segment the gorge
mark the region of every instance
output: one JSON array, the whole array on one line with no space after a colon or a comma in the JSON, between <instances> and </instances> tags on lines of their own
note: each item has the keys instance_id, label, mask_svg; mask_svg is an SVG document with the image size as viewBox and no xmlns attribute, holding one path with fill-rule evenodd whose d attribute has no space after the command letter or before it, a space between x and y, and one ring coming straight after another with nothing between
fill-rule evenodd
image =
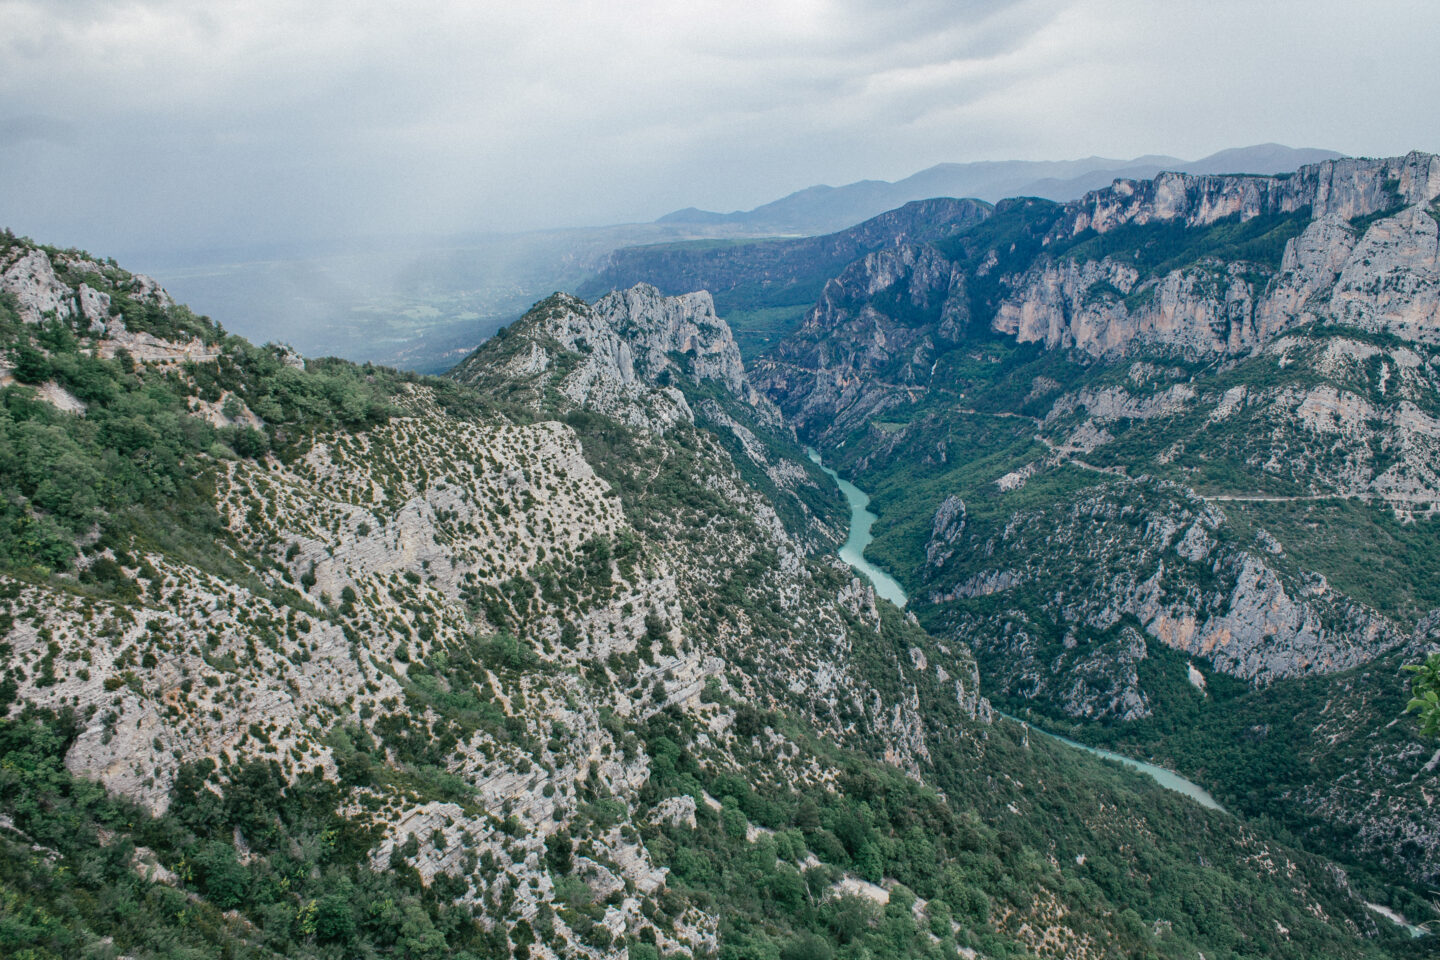
<instances>
[{"instance_id":1,"label":"gorge","mask_svg":"<svg viewBox=\"0 0 1440 960\"><path fill-rule=\"evenodd\" d=\"M903 608L906 600L903 590L889 575L864 558L864 549L873 539L869 531L877 518L868 511L869 496L821 464L819 454L811 448L807 448L807 455L833 479L845 497L850 512L849 537L837 555L871 583L877 595ZM1138 770L1162 786L1189 797L1204 806L1216 810L1224 810L1205 789L1170 770L1114 752L1084 744L1036 727L1037 732L1066 745ZM998 711L997 715L1030 730L1030 725L1017 717Z\"/></svg>"},{"instance_id":2,"label":"gorge","mask_svg":"<svg viewBox=\"0 0 1440 960\"><path fill-rule=\"evenodd\" d=\"M1405 714L1407 665L1435 648L1440 398L1435 239L1440 160L1417 153L1387 160L1330 160L1287 177L1166 177L1114 184L1074 203L922 201L825 243L738 252L725 244L624 254L649 280L587 299L559 293L539 302L441 378L251 345L174 302L155 282L95 256L0 234L0 456L4 720L0 720L0 934L52 955L587 957L1399 957L1429 949L1375 908L1423 927L1437 915L1427 886L1440 872L1440 837L1428 812L1438 755ZM666 285L701 275L714 255L730 296ZM816 296L789 327L759 322L809 289Z\"/></svg>"}]
</instances>

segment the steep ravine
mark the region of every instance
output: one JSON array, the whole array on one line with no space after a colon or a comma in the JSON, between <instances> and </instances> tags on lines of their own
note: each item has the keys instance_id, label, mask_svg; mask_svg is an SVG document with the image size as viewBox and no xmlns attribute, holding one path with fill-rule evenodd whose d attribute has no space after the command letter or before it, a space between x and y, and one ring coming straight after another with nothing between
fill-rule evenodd
<instances>
[{"instance_id":1,"label":"steep ravine","mask_svg":"<svg viewBox=\"0 0 1440 960\"><path fill-rule=\"evenodd\" d=\"M833 478L845 496L851 512L850 538L837 555L873 584L878 595L903 607L907 599L903 589L893 577L864 558L864 549L874 539L870 529L876 518L868 510L869 496L852 484L841 479L834 470L823 466L819 453L812 448L806 448L812 459ZM1224 809L1205 788L1168 769L1114 752L1086 745L1032 726L1025 721L998 710L999 716L1023 726L1027 731L1033 729L1054 741L1108 760L1114 761L1142 772L1163 787L1189 797L1204 806L1216 810Z\"/></svg>"},{"instance_id":2,"label":"steep ravine","mask_svg":"<svg viewBox=\"0 0 1440 960\"><path fill-rule=\"evenodd\" d=\"M1363 905L1364 896L1417 920L1425 902L1390 896L1301 848L993 717L968 643L930 633L828 554L847 510L745 373L732 333L704 294L669 298L642 287L590 304L560 295L544 301L445 379L411 377L249 345L172 303L145 280L72 251L47 250L0 231L0 350L13 380L0 391L0 629L0 954L23 956L388 956L539 960L1015 957L1387 958L1409 942ZM877 493L883 543L900 515L868 473L843 465ZM922 470L897 459L912 487ZM958 506L941 530L960 532Z\"/></svg>"},{"instance_id":3,"label":"steep ravine","mask_svg":"<svg viewBox=\"0 0 1440 960\"><path fill-rule=\"evenodd\" d=\"M894 602L897 595L902 608L907 598L903 589L890 575L864 558L864 549L875 538L871 530L876 517L868 511L869 495L842 478L831 468L824 467L818 451L806 448L812 460L834 479L844 495L851 511L850 538L838 555L875 586L878 595ZM1112 751L1087 745L1034 726L1022 719L1000 710L995 710L994 715L1021 726L1028 733L1032 730L1052 741L1138 771L1162 787L1187 797L1204 807L1222 812L1226 809L1203 787L1169 769ZM1405 930L1413 939L1427 937L1430 931L1409 921L1406 917L1387 907L1367 901L1364 906Z\"/></svg>"}]
</instances>

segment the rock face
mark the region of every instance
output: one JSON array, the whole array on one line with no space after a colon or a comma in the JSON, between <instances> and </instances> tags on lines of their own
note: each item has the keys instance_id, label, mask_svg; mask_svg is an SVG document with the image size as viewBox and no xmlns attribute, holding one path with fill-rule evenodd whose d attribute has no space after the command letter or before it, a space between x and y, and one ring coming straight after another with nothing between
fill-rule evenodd
<instances>
[{"instance_id":1,"label":"rock face","mask_svg":"<svg viewBox=\"0 0 1440 960\"><path fill-rule=\"evenodd\" d=\"M632 247L615 251L584 292L591 296L640 284L652 284L665 292L674 294L703 289L720 296L740 286L755 285L780 288L834 275L861 256L893 247L934 242L964 232L990 216L989 206L976 200L942 197L910 203L833 234L745 243L698 246L685 244Z\"/></svg>"},{"instance_id":2,"label":"rock face","mask_svg":"<svg viewBox=\"0 0 1440 960\"><path fill-rule=\"evenodd\" d=\"M771 358L762 361L760 372L766 390L773 396L783 397L787 412L804 428L814 419L839 414L827 428L839 432L879 415L888 408L907 403L929 380L937 343L952 344L960 339L968 318L964 276L932 247L907 244L866 255L829 281L795 337L782 343ZM939 315L933 328L893 322L892 315Z\"/></svg>"},{"instance_id":3,"label":"rock face","mask_svg":"<svg viewBox=\"0 0 1440 960\"><path fill-rule=\"evenodd\" d=\"M959 497L952 495L947 497L936 511L932 523L932 531L930 540L926 546L926 563L932 566L939 568L954 554L954 546L964 532L966 516L965 505Z\"/></svg>"},{"instance_id":4,"label":"rock face","mask_svg":"<svg viewBox=\"0 0 1440 960\"><path fill-rule=\"evenodd\" d=\"M1072 260L1042 267L1021 280L1017 294L1002 304L994 322L994 330L1015 336L1020 343L1039 341L1051 349L1074 347L1095 356L1117 356L1157 347L1191 355L1240 352L1263 341L1257 325L1257 293L1249 266L1210 261L1196 268L1173 272L1145 286L1142 303L1132 309L1120 295L1094 292L1102 285L1127 296L1137 291L1137 275L1133 268L1107 260L1076 265Z\"/></svg>"},{"instance_id":5,"label":"rock face","mask_svg":"<svg viewBox=\"0 0 1440 960\"><path fill-rule=\"evenodd\" d=\"M752 385L730 327L715 314L712 297L704 291L671 297L646 284L611 293L590 304L561 293L546 299L449 373L452 378L535 409L553 408L558 397L565 404L613 418L657 437L678 427L698 424L726 438L734 455L762 473L783 522L808 545L832 544L840 537L841 503L830 481L806 460L774 403Z\"/></svg>"},{"instance_id":6,"label":"rock face","mask_svg":"<svg viewBox=\"0 0 1440 960\"><path fill-rule=\"evenodd\" d=\"M16 297L24 322L37 323L47 314L64 317L69 316L73 309L72 290L56 278L50 259L44 250L33 248L13 256L0 275L0 288Z\"/></svg>"},{"instance_id":7,"label":"rock face","mask_svg":"<svg viewBox=\"0 0 1440 960\"><path fill-rule=\"evenodd\" d=\"M153 279L142 274L128 274L112 266L103 265L74 252L59 251L54 258L45 249L15 242L7 248L0 248L0 290L15 296L21 320L34 325L49 315L62 319L79 316L89 321L92 330L103 333L107 323L117 322L111 315L112 296L83 282L72 284L68 278L89 276L121 281L127 299L166 308L174 306L174 301ZM66 278L56 275L57 266Z\"/></svg>"},{"instance_id":8,"label":"rock face","mask_svg":"<svg viewBox=\"0 0 1440 960\"><path fill-rule=\"evenodd\" d=\"M1001 203L986 224L944 242L903 244L856 260L833 278L798 332L769 352L756 367L759 384L803 429L838 438L887 410L915 405L936 386L947 387L955 348L975 336L975 325L1018 341L1110 360L1154 351L1199 360L1248 355L1291 328L1312 323L1338 323L1424 342L1440 342L1440 270L1437 251L1440 157L1416 153L1386 160L1334 160L1302 168L1293 175L1267 177L1164 174L1150 181L1120 181L1063 206L1028 200Z\"/></svg>"},{"instance_id":9,"label":"rock face","mask_svg":"<svg viewBox=\"0 0 1440 960\"><path fill-rule=\"evenodd\" d=\"M1392 217L1377 221L1361 237L1342 266L1331 295L1330 317L1337 322L1367 330L1387 332L1406 339L1440 342L1440 253L1437 249L1437 231L1440 227L1436 212L1417 204Z\"/></svg>"},{"instance_id":10,"label":"rock face","mask_svg":"<svg viewBox=\"0 0 1440 960\"><path fill-rule=\"evenodd\" d=\"M1253 264L1212 260L1141 283L1129 265L1108 260L1046 262L1019 278L1014 294L1000 305L993 327L1024 342L1040 341L1050 348L1074 347L1094 356L1117 357L1149 348L1171 350L1190 356L1240 354L1260 347L1286 328L1319 319L1429 342L1440 339L1440 282L1436 252L1437 220L1419 204L1375 222L1358 238L1350 224L1333 217L1312 222L1288 247L1279 274L1257 269Z\"/></svg>"},{"instance_id":11,"label":"rock face","mask_svg":"<svg viewBox=\"0 0 1440 960\"><path fill-rule=\"evenodd\" d=\"M687 375L697 382L718 381L731 393L752 404L768 405L750 385L733 335L728 325L716 316L713 300L705 290L667 298L654 287L641 284L628 290L612 292L594 305L594 314L614 329L623 347L627 344L646 379L658 380L670 375Z\"/></svg>"},{"instance_id":12,"label":"rock face","mask_svg":"<svg viewBox=\"0 0 1440 960\"><path fill-rule=\"evenodd\" d=\"M1319 318L1432 342L1440 335L1435 217L1428 211L1440 194L1440 158L1415 152L1402 159L1328 161L1284 178L1163 176L1140 183L1121 181L1070 206L1051 236L1057 240L1129 227L1179 223L1196 230L1230 219L1243 223L1256 217L1309 214L1313 218L1299 236L1289 241L1278 273L1251 260L1215 258L1145 279L1123 260L1074 260L1063 254L1041 260L1013 283L994 320L994 328L1023 342L1042 341L1049 347L1075 347L1094 356L1118 356L1156 346L1194 356L1242 353L1256 348L1287 327ZM1348 221L1387 214L1359 233Z\"/></svg>"},{"instance_id":13,"label":"rock face","mask_svg":"<svg viewBox=\"0 0 1440 960\"><path fill-rule=\"evenodd\" d=\"M934 598L941 602L993 594L1014 597L1016 604L980 618L957 614L956 635L975 647L1001 690L1059 703L1074 717L1135 719L1148 713L1147 698L1132 664L1145 659L1143 636L1193 656L1206 657L1216 670L1261 685L1289 677L1336 673L1366 663L1404 641L1404 634L1375 613L1314 581L1287 578L1254 551L1216 546L1213 535L1224 515L1178 488L1155 484L1104 486L1063 510L1048 509L1013 516L998 541L984 528L969 536L951 537L938 523L926 550L964 559L931 579L959 586ZM1055 647L1021 610L1033 611L1050 623L1071 625L1062 643ZM1142 528L1131 522L1136 514L1147 520ZM1062 695L1054 685L1070 683Z\"/></svg>"},{"instance_id":14,"label":"rock face","mask_svg":"<svg viewBox=\"0 0 1440 960\"><path fill-rule=\"evenodd\" d=\"M1440 498L1440 384L1432 359L1402 344L1380 345L1336 332L1324 337L1289 335L1275 339L1229 378L1246 381L1220 390L1189 382L1136 384L1133 376L1126 384L1083 388L1060 395L1042 420L1052 454L1067 456L1112 448L1126 427L1143 421L1156 436L1157 450L1148 452L1163 467L1178 457L1222 455L1263 468L1263 474L1295 484L1294 495L1305 497L1333 496L1383 502L1403 517L1431 511ZM1204 411L1203 432L1194 434L1192 414Z\"/></svg>"},{"instance_id":15,"label":"rock face","mask_svg":"<svg viewBox=\"0 0 1440 960\"><path fill-rule=\"evenodd\" d=\"M695 383L715 381L770 420L776 417L772 404L751 387L729 327L715 315L713 301L705 291L668 298L647 284L611 293L592 305L559 293L538 305L502 335L504 366L465 361L451 374L463 382L528 386L532 404L542 402L547 384L577 404L655 433L681 422L694 423L694 414L684 396L671 382L682 378Z\"/></svg>"},{"instance_id":16,"label":"rock face","mask_svg":"<svg viewBox=\"0 0 1440 960\"><path fill-rule=\"evenodd\" d=\"M1203 227L1233 216L1245 220L1258 216L1291 213L1308 208L1316 218L1334 215L1344 219L1368 216L1398 205L1424 204L1440 195L1440 157L1414 151L1404 157L1384 159L1342 158L1304 166L1294 174L1268 177L1164 173L1146 181L1120 180L1067 206L1067 214L1057 232L1073 237L1089 230L1102 234L1122 226L1181 221L1188 227Z\"/></svg>"}]
</instances>

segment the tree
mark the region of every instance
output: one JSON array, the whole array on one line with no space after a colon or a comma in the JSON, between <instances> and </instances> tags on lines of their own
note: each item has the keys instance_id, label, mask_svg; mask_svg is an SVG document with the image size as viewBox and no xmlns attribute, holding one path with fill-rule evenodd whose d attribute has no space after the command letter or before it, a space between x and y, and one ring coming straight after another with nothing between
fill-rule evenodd
<instances>
[{"instance_id":1,"label":"tree","mask_svg":"<svg viewBox=\"0 0 1440 960\"><path fill-rule=\"evenodd\" d=\"M22 383L33 384L39 384L51 378L51 364L44 354L29 345L22 345L17 351L13 373L14 378Z\"/></svg>"},{"instance_id":2,"label":"tree","mask_svg":"<svg viewBox=\"0 0 1440 960\"><path fill-rule=\"evenodd\" d=\"M1407 706L1407 712L1419 712L1420 732L1425 736L1440 736L1440 653L1431 653L1423 664L1406 665L1403 669L1416 675L1411 680L1412 698Z\"/></svg>"},{"instance_id":3,"label":"tree","mask_svg":"<svg viewBox=\"0 0 1440 960\"><path fill-rule=\"evenodd\" d=\"M349 896L342 893L334 893L319 899L314 916L314 933L321 941L347 941L354 935L356 928L355 920ZM349 885L345 880L344 884L348 889Z\"/></svg>"},{"instance_id":4,"label":"tree","mask_svg":"<svg viewBox=\"0 0 1440 960\"><path fill-rule=\"evenodd\" d=\"M237 860L234 848L222 842L212 841L204 846L192 859L196 877L205 893L216 906L223 910L233 909L244 900L249 882L248 871Z\"/></svg>"},{"instance_id":5,"label":"tree","mask_svg":"<svg viewBox=\"0 0 1440 960\"><path fill-rule=\"evenodd\" d=\"M569 874L573 868L573 842L570 834L566 829L562 828L546 839L546 865L558 876L564 876Z\"/></svg>"}]
</instances>

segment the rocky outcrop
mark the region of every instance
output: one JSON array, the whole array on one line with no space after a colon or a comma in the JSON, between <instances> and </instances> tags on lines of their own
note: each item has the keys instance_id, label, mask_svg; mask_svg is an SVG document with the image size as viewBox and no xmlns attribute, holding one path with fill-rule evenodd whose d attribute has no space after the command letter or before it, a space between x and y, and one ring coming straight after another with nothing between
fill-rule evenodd
<instances>
[{"instance_id":1,"label":"rocky outcrop","mask_svg":"<svg viewBox=\"0 0 1440 960\"><path fill-rule=\"evenodd\" d=\"M953 541L933 535L927 549L943 546L962 562L929 569L932 603L945 604L990 594L1013 597L1000 614L957 614L953 635L973 646L1001 688L1030 699L1061 703L1069 716L1092 718L1146 715L1148 696L1135 669L1147 641L1205 658L1215 670L1262 686L1282 678L1334 674L1368 662L1404 641L1404 633L1372 610L1330 589L1322 578L1294 578L1260 554L1217 541L1224 514L1178 488L1146 481L1108 484L1070 504L1012 516L1000 537L984 526ZM1049 628L1028 622L1021 610L1041 610L1049 623L1070 625L1062 644L1046 636Z\"/></svg>"},{"instance_id":2,"label":"rocky outcrop","mask_svg":"<svg viewBox=\"0 0 1440 960\"><path fill-rule=\"evenodd\" d=\"M593 312L610 326L634 355L642 376L655 380L665 371L679 372L675 355L683 357L690 377L697 382L716 380L732 393L749 399L753 396L738 349L729 326L716 316L713 300L708 292L700 291L673 297L662 296L655 287L641 284L627 290L613 292L594 304Z\"/></svg>"},{"instance_id":3,"label":"rocky outcrop","mask_svg":"<svg viewBox=\"0 0 1440 960\"><path fill-rule=\"evenodd\" d=\"M0 289L14 296L20 309L21 320L28 323L38 323L47 313L62 318L70 316L74 308L73 292L70 287L57 279L50 258L44 250L37 248L17 249L9 254L11 258L0 273Z\"/></svg>"},{"instance_id":4,"label":"rocky outcrop","mask_svg":"<svg viewBox=\"0 0 1440 960\"><path fill-rule=\"evenodd\" d=\"M1050 424L1082 408L1095 420L1101 423L1123 420L1144 420L1175 416L1187 410L1196 395L1194 387L1188 384L1175 384L1165 390L1147 394L1133 394L1125 387L1088 388L1063 396L1055 402L1045 419L1045 424Z\"/></svg>"},{"instance_id":5,"label":"rocky outcrop","mask_svg":"<svg viewBox=\"0 0 1440 960\"><path fill-rule=\"evenodd\" d=\"M864 256L827 283L815 308L811 310L797 334L780 345L775 355L760 362L756 375L767 394L784 398L784 408L802 431L825 419L824 431L842 433L895 405L910 402L929 382L938 344L951 345L960 339L969 317L963 273L931 246L902 245ZM894 321L894 314L938 316L934 328Z\"/></svg>"},{"instance_id":6,"label":"rocky outcrop","mask_svg":"<svg viewBox=\"0 0 1440 960\"><path fill-rule=\"evenodd\" d=\"M1439 213L1417 205L1373 224L1350 252L1333 287L1327 316L1335 322L1368 330L1387 332L1406 339L1440 343L1440 244L1436 244L1440 230Z\"/></svg>"},{"instance_id":7,"label":"rocky outcrop","mask_svg":"<svg viewBox=\"0 0 1440 960\"><path fill-rule=\"evenodd\" d=\"M1302 233L1288 242L1278 272L1260 262L1214 259L1146 279L1124 260L1077 260L1065 254L1041 258L1023 274L1010 279L1010 291L993 320L994 330L1052 348L1073 347L1094 356L1111 357L1154 348L1195 356L1238 354L1256 349L1288 327L1318 319L1434 342L1440 338L1440 263L1437 259L1437 215L1430 206L1440 194L1440 157L1418 153L1390 160L1336 160L1305 168L1290 177L1194 177L1171 173L1143 182L1121 181L1072 205L1052 236L1056 241L1093 231L1102 234L1121 227L1179 222L1197 230L1231 217L1241 222L1263 215L1313 215ZM1386 214L1358 236L1350 220Z\"/></svg>"},{"instance_id":8,"label":"rocky outcrop","mask_svg":"<svg viewBox=\"0 0 1440 960\"><path fill-rule=\"evenodd\" d=\"M1384 159L1342 158L1304 166L1293 174L1263 177L1163 173L1148 181L1118 180L1111 186L1067 205L1067 215L1055 235L1076 236L1090 229L1102 234L1121 226L1181 221L1188 227L1203 227L1231 217L1247 220L1257 216L1293 213L1308 208L1316 218L1335 216L1345 219L1367 216L1398 206L1426 203L1440 194L1440 158L1416 151L1402 157Z\"/></svg>"},{"instance_id":9,"label":"rocky outcrop","mask_svg":"<svg viewBox=\"0 0 1440 960\"><path fill-rule=\"evenodd\" d=\"M926 561L929 566L940 568L954 553L955 545L965 530L966 512L965 504L958 496L949 495L936 511L932 521L932 530L930 539L926 546Z\"/></svg>"},{"instance_id":10,"label":"rocky outcrop","mask_svg":"<svg viewBox=\"0 0 1440 960\"><path fill-rule=\"evenodd\" d=\"M1125 628L1116 639L1096 645L1083 656L1075 658L1064 671L1057 671L1053 682L1059 687L1052 696L1068 715L1077 719L1129 722L1151 716L1150 702L1139 681L1138 666L1149 655L1143 638L1135 629Z\"/></svg>"},{"instance_id":11,"label":"rocky outcrop","mask_svg":"<svg viewBox=\"0 0 1440 960\"><path fill-rule=\"evenodd\" d=\"M1262 683L1285 677L1339 672L1369 661L1402 641L1402 634L1376 613L1318 586L1310 592L1288 588L1276 571L1253 554L1243 553L1228 562L1227 580L1233 583L1228 595L1210 608L1208 615L1183 603L1164 603L1158 593L1137 598L1132 610L1145 623L1147 632L1167 645L1209 659L1216 669L1231 675Z\"/></svg>"},{"instance_id":12,"label":"rocky outcrop","mask_svg":"<svg viewBox=\"0 0 1440 960\"><path fill-rule=\"evenodd\" d=\"M456 379L481 385L528 386L533 403L540 404L552 388L576 404L652 432L661 432L680 422L694 423L694 412L676 384L682 379L695 383L716 381L769 422L778 423L778 414L771 403L751 386L729 327L715 315L712 298L704 291L673 297L662 296L653 286L641 285L605 296L592 305L561 293L548 298L451 372Z\"/></svg>"},{"instance_id":13,"label":"rocky outcrop","mask_svg":"<svg viewBox=\"0 0 1440 960\"><path fill-rule=\"evenodd\" d=\"M1257 308L1257 333L1266 338L1272 337L1297 321L1314 316L1316 310L1323 309L1325 296L1334 285L1349 258L1357 239L1355 228L1345 218L1333 213L1313 219L1299 235L1287 243L1278 274L1273 278L1268 291Z\"/></svg>"},{"instance_id":14,"label":"rocky outcrop","mask_svg":"<svg viewBox=\"0 0 1440 960\"><path fill-rule=\"evenodd\" d=\"M103 334L106 330L110 312L111 298L109 294L97 291L85 283L81 283L77 289L77 298L81 314L89 321L89 328L91 332Z\"/></svg>"},{"instance_id":15,"label":"rocky outcrop","mask_svg":"<svg viewBox=\"0 0 1440 960\"><path fill-rule=\"evenodd\" d=\"M1191 355L1237 352L1254 347L1264 339L1257 325L1257 292L1251 265L1209 261L1195 268L1174 272L1146 285L1134 304L1121 297L1137 290L1135 269L1109 260L1080 264L1064 260L1035 269L1018 283L1018 292L1001 304L993 325L996 331L1015 336L1019 343L1041 341L1050 349L1073 347L1095 356L1115 357L1153 347Z\"/></svg>"},{"instance_id":16,"label":"rocky outcrop","mask_svg":"<svg viewBox=\"0 0 1440 960\"><path fill-rule=\"evenodd\" d=\"M75 251L57 251L52 255L47 249L17 242L6 249L0 248L0 291L14 295L22 322L34 324L51 315L62 320L80 316L88 321L92 333L104 333L107 325L124 321L110 316L112 295L85 282L75 282L72 277L101 277L132 300L150 303L162 309L174 308L175 302L154 279L143 274L130 274L117 268L100 264Z\"/></svg>"}]
</instances>

